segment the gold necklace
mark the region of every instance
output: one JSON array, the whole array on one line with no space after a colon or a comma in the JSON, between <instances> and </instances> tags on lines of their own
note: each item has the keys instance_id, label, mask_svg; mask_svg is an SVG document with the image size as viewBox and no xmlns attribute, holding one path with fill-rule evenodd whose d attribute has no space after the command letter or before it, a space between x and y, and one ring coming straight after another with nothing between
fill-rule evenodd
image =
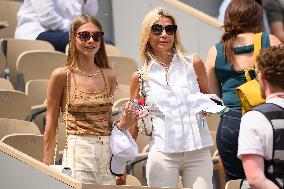
<instances>
[{"instance_id":1,"label":"gold necklace","mask_svg":"<svg viewBox=\"0 0 284 189\"><path fill-rule=\"evenodd\" d=\"M82 71L78 68L77 69L81 74L86 76L89 77L93 77L97 75L99 71L98 69L94 74L88 74Z\"/></svg>"},{"instance_id":2,"label":"gold necklace","mask_svg":"<svg viewBox=\"0 0 284 189\"><path fill-rule=\"evenodd\" d=\"M156 58L156 62L162 66L164 68L165 72L165 78L167 85L169 85L168 76L168 72L170 65L171 64L168 64L161 62L157 59Z\"/></svg>"},{"instance_id":3,"label":"gold necklace","mask_svg":"<svg viewBox=\"0 0 284 189\"><path fill-rule=\"evenodd\" d=\"M159 61L158 60L156 61L164 67L164 68L168 69L170 65L167 64Z\"/></svg>"},{"instance_id":4,"label":"gold necklace","mask_svg":"<svg viewBox=\"0 0 284 189\"><path fill-rule=\"evenodd\" d=\"M168 64L162 62L157 59L159 58L154 57L153 59L164 68L165 72L165 76L166 84L169 85L168 76L168 74L169 68L173 58L173 54L172 54L170 59L170 63Z\"/></svg>"}]
</instances>

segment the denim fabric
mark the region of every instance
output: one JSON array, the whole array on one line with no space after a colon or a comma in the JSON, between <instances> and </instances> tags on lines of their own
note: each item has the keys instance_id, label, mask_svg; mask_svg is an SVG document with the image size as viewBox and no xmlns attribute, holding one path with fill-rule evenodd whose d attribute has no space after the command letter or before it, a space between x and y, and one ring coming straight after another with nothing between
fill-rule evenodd
<instances>
[{"instance_id":1,"label":"denim fabric","mask_svg":"<svg viewBox=\"0 0 284 189\"><path fill-rule=\"evenodd\" d=\"M46 41L50 43L54 46L55 50L63 52L65 52L66 45L69 43L69 33L67 32L60 32L46 31L48 32L44 32L40 33L36 39L38 40L42 40Z\"/></svg>"},{"instance_id":2,"label":"denim fabric","mask_svg":"<svg viewBox=\"0 0 284 189\"><path fill-rule=\"evenodd\" d=\"M245 178L245 174L243 169L241 160L237 158L238 143L238 139L240 126L241 116L241 111L230 109L229 111L225 113L221 116L221 120L219 125L216 138L217 148L221 158L225 171L226 181L231 180Z\"/></svg>"}]
</instances>

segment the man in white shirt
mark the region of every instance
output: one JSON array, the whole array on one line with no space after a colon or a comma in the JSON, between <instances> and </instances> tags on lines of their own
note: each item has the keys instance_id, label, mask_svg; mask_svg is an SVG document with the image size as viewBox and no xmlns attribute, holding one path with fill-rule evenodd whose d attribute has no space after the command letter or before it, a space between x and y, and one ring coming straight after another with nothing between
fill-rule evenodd
<instances>
[{"instance_id":1,"label":"man in white shirt","mask_svg":"<svg viewBox=\"0 0 284 189\"><path fill-rule=\"evenodd\" d=\"M97 0L35 0L24 0L23 4L20 9L17 15L17 27L15 33L15 38L22 39L33 39L44 40L50 42L54 46L56 50L64 52L65 48L69 41L69 29L74 17L82 14L86 14L91 16L95 16L98 11L98 4Z\"/></svg>"},{"instance_id":2,"label":"man in white shirt","mask_svg":"<svg viewBox=\"0 0 284 189\"><path fill-rule=\"evenodd\" d=\"M257 77L259 80L262 96L266 99L266 103L257 107L251 111L247 112L242 118L238 143L238 156L242 161L244 170L250 187L258 189L270 189L283 188L283 176L284 158L283 153L284 147L277 140L277 139L283 143L284 133L284 87L284 46L282 45L276 47L272 47L262 50L257 59L259 70ZM277 170L282 170L282 179L278 183L278 175L274 172ZM266 108L266 111L259 111L259 107L268 105L274 107L271 109ZM274 159L281 163L276 166L269 163L274 161ZM278 110L272 113L271 113L274 108ZM267 113L274 116L272 119ZM274 166L274 169L270 169L270 166ZM270 122L268 119L269 116Z\"/></svg>"}]
</instances>

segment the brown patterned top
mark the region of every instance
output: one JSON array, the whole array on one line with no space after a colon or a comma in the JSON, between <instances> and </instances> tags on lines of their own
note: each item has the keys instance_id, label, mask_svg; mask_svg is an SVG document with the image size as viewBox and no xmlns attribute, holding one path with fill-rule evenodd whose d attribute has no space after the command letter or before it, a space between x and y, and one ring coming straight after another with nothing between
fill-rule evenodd
<instances>
[{"instance_id":1,"label":"brown patterned top","mask_svg":"<svg viewBox=\"0 0 284 189\"><path fill-rule=\"evenodd\" d=\"M101 68L101 72L105 83L105 89L101 91L92 92L88 92L80 91L77 86L75 80L74 73L73 76L75 85L75 89L71 98L70 99L68 107L68 117L66 117L66 113L64 109L63 114L64 121L68 120L67 127L67 134L84 135L88 135L109 136L111 133L111 128L108 121L111 108L112 107L114 98L109 89L106 82L102 69Z\"/></svg>"}]
</instances>

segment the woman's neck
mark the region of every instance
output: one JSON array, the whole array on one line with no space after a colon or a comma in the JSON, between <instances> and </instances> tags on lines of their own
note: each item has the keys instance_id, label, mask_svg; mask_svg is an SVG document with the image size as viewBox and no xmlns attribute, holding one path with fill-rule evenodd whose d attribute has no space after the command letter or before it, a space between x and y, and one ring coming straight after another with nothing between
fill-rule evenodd
<instances>
[{"instance_id":1,"label":"woman's neck","mask_svg":"<svg viewBox=\"0 0 284 189\"><path fill-rule=\"evenodd\" d=\"M171 60L172 62L173 52L160 52L158 53L154 53L154 56L158 62L161 62L165 64L170 64Z\"/></svg>"},{"instance_id":2,"label":"woman's neck","mask_svg":"<svg viewBox=\"0 0 284 189\"><path fill-rule=\"evenodd\" d=\"M83 69L86 70L91 70L93 69L95 65L94 62L94 58L92 58L84 56L79 56L77 61L77 65L78 67Z\"/></svg>"}]
</instances>

